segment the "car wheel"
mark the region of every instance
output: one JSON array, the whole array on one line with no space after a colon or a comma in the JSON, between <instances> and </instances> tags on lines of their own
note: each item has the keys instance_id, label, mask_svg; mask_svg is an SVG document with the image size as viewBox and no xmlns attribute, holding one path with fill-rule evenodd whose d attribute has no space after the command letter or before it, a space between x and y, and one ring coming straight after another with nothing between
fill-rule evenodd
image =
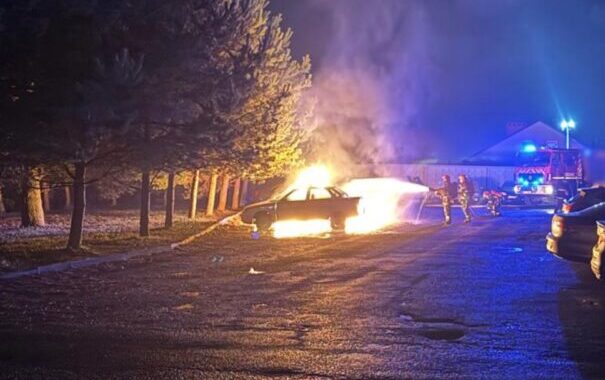
<instances>
[{"instance_id":1,"label":"car wheel","mask_svg":"<svg viewBox=\"0 0 605 380\"><path fill-rule=\"evenodd\" d=\"M254 223L259 231L263 232L268 231L272 224L272 221L269 215L265 213L260 213L254 216Z\"/></svg>"}]
</instances>

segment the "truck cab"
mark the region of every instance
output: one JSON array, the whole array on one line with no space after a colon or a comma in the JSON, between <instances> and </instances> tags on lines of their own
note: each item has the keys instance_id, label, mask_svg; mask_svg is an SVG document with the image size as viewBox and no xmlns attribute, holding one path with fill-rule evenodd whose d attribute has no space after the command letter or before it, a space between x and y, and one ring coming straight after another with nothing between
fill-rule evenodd
<instances>
[{"instance_id":1,"label":"truck cab","mask_svg":"<svg viewBox=\"0 0 605 380\"><path fill-rule=\"evenodd\" d=\"M559 199L567 199L575 194L584 177L582 155L579 150L575 149L542 148L521 151L517 156L515 172L515 183L514 192L531 203L541 200L548 202L555 202Z\"/></svg>"}]
</instances>

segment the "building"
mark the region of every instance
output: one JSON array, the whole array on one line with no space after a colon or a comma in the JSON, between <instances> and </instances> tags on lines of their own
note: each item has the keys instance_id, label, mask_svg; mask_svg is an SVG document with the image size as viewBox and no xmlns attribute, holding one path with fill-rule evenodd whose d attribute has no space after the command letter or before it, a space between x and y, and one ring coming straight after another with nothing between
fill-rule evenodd
<instances>
[{"instance_id":1,"label":"building","mask_svg":"<svg viewBox=\"0 0 605 380\"><path fill-rule=\"evenodd\" d=\"M511 134L503 140L492 146L480 151L464 161L465 164L476 165L505 166L514 165L515 155L526 147L535 147L566 148L566 134L560 130L540 121L525 127L520 129ZM582 151L584 156L584 164L586 180L590 182L602 182L605 178L605 152L593 148L581 143L572 137L570 140L570 148Z\"/></svg>"},{"instance_id":2,"label":"building","mask_svg":"<svg viewBox=\"0 0 605 380\"><path fill-rule=\"evenodd\" d=\"M519 129L507 137L496 144L478 152L463 162L467 164L482 165L494 165L498 166L509 165L514 165L516 155L526 147L530 146L535 147L565 148L566 144L566 135L561 130L539 121L528 126ZM572 138L570 140L570 147L574 149L579 149L587 154L591 153L589 147Z\"/></svg>"},{"instance_id":3,"label":"building","mask_svg":"<svg viewBox=\"0 0 605 380\"><path fill-rule=\"evenodd\" d=\"M566 148L566 135L559 129L539 121L527 126L523 125L518 126L505 138L496 144L482 150L456 164L418 163L361 165L360 170L366 175L392 176L404 179L419 179L430 186L437 186L443 174L448 174L453 178L462 173L470 177L474 183L476 189L496 188L514 180L515 164L517 154L528 146L537 147ZM587 180L593 182L600 182L605 179L605 151L596 151L571 137L570 142L570 148L581 150L584 154L585 171Z\"/></svg>"}]
</instances>

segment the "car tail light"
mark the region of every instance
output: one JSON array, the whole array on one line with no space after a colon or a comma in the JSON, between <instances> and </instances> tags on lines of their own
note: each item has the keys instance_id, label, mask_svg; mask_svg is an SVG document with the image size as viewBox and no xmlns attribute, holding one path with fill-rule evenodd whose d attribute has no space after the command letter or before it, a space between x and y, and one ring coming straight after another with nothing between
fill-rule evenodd
<instances>
[{"instance_id":1,"label":"car tail light","mask_svg":"<svg viewBox=\"0 0 605 380\"><path fill-rule=\"evenodd\" d=\"M551 230L552 234L556 237L560 237L563 235L564 227L564 220L561 216L557 215L554 215L552 219Z\"/></svg>"},{"instance_id":2,"label":"car tail light","mask_svg":"<svg viewBox=\"0 0 605 380\"><path fill-rule=\"evenodd\" d=\"M601 224L601 222L600 221L597 225L597 234L599 238L599 240L601 240L605 241L605 225Z\"/></svg>"},{"instance_id":3,"label":"car tail light","mask_svg":"<svg viewBox=\"0 0 605 380\"><path fill-rule=\"evenodd\" d=\"M593 249L591 261L590 263L591 269L593 273L597 279L601 280L603 276L603 248L597 245Z\"/></svg>"},{"instance_id":4,"label":"car tail light","mask_svg":"<svg viewBox=\"0 0 605 380\"><path fill-rule=\"evenodd\" d=\"M562 212L564 213L568 213L572 212L572 204L566 203L565 202L562 206Z\"/></svg>"},{"instance_id":5,"label":"car tail light","mask_svg":"<svg viewBox=\"0 0 605 380\"><path fill-rule=\"evenodd\" d=\"M597 225L597 230L598 238L597 242L593 248L591 262L591 268L593 272L597 279L602 279L603 275L603 255L605 251L605 226L599 222Z\"/></svg>"}]
</instances>

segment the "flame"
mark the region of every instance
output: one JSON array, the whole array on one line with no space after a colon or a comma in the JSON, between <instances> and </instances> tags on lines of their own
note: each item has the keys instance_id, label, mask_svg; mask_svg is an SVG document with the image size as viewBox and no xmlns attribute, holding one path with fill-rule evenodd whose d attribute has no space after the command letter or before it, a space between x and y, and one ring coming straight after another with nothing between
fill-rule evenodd
<instances>
[{"instance_id":1,"label":"flame","mask_svg":"<svg viewBox=\"0 0 605 380\"><path fill-rule=\"evenodd\" d=\"M272 235L276 238L289 238L303 236L316 236L332 232L330 221L325 219L314 219L312 220L288 220L275 222L272 226Z\"/></svg>"},{"instance_id":2,"label":"flame","mask_svg":"<svg viewBox=\"0 0 605 380\"><path fill-rule=\"evenodd\" d=\"M331 232L331 225L329 220L319 219L311 220L288 220L275 222L272 226L272 235L276 238L289 238L303 236L313 236L320 235ZM286 192L294 190L300 190L300 193L295 192L289 198L293 200L302 200L306 199L306 192L309 187L327 187L332 185L332 174L328 166L320 164L315 164L300 171L292 185L289 186Z\"/></svg>"},{"instance_id":3,"label":"flame","mask_svg":"<svg viewBox=\"0 0 605 380\"><path fill-rule=\"evenodd\" d=\"M400 203L403 197L407 195L424 193L428 191L428 187L421 185L403 181L393 178L368 178L364 179L355 179L343 185L343 190L353 197L361 197L358 209L358 216L347 218L345 225L345 232L348 234L358 234L374 232L400 221Z\"/></svg>"},{"instance_id":4,"label":"flame","mask_svg":"<svg viewBox=\"0 0 605 380\"><path fill-rule=\"evenodd\" d=\"M310 187L327 187L332 185L332 175L330 169L326 165L318 164L314 165L304 169L298 173L297 177L293 184L289 188L289 190L296 189L306 189Z\"/></svg>"},{"instance_id":5,"label":"flame","mask_svg":"<svg viewBox=\"0 0 605 380\"><path fill-rule=\"evenodd\" d=\"M403 181L393 178L366 178L351 180L343 185L342 189L351 197L360 197L357 216L348 218L345 222L345 234L357 234L370 233L381 229L398 222L400 218L400 202L405 195L427 193L428 187L417 184ZM329 220L315 219L313 220L295 220L279 221L273 224L272 228L274 237L279 238L320 235L331 232L331 225ZM306 196L306 189L310 187L324 187L331 186L333 177L329 167L318 164L307 168L300 172L289 190L300 189Z\"/></svg>"}]
</instances>

